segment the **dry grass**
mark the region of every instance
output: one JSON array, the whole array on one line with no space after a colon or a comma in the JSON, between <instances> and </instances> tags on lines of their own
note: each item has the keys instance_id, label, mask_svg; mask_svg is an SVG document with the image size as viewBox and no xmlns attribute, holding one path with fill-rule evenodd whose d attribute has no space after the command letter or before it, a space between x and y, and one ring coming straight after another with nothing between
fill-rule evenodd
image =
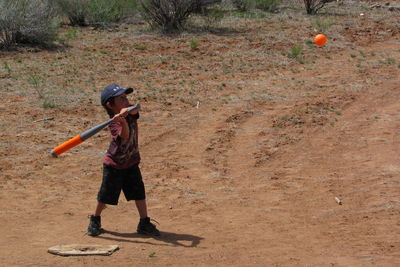
<instances>
[{"instance_id":1,"label":"dry grass","mask_svg":"<svg viewBox=\"0 0 400 267\"><path fill-rule=\"evenodd\" d=\"M272 75L282 69L312 68L316 59L363 44L388 39L399 31L394 22L394 16L389 16L385 10L368 10L367 4L350 2L340 6L335 4L327 5L320 16L306 16L303 5L286 1L281 6L278 14L265 13L266 18L240 18L234 13L228 10L221 22L215 27L213 33L205 31L189 31L173 36L165 36L150 32L146 25L140 24L123 26L113 31L101 31L89 28L63 28L61 35L67 36L69 46L64 50L33 53L15 53L2 55L4 63L1 68L2 86L5 91L17 91L26 96L24 102L42 105L43 97L51 99L53 108L68 109L75 103L78 110L83 103L98 103L98 93L104 85L115 81L125 85L131 85L138 89L137 94L138 99L168 105L175 102L189 106L195 105L199 100L223 104L233 99L250 98L260 94L251 81L261 75ZM329 39L328 45L321 49L312 44L312 37L323 28ZM302 62L287 56L291 49L296 46L302 46ZM196 49L191 48L192 40L196 40ZM363 17L359 18L359 13L366 13ZM44 96L38 94L38 86ZM33 85L32 80L36 80L37 84Z\"/></svg>"}]
</instances>

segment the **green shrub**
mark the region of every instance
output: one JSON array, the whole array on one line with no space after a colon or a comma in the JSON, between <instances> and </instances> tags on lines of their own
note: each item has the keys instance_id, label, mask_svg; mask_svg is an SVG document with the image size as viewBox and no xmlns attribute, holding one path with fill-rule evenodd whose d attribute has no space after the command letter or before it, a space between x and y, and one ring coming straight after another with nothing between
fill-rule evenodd
<instances>
[{"instance_id":1,"label":"green shrub","mask_svg":"<svg viewBox=\"0 0 400 267\"><path fill-rule=\"evenodd\" d=\"M198 45L199 45L198 41L197 41L193 39L192 39L190 43L190 46L192 50L197 50L198 49Z\"/></svg>"},{"instance_id":2,"label":"green shrub","mask_svg":"<svg viewBox=\"0 0 400 267\"><path fill-rule=\"evenodd\" d=\"M86 18L88 13L89 5L89 0L55 0L58 5L60 9L61 14L66 16L69 20L70 24L73 26L85 26L86 24Z\"/></svg>"},{"instance_id":3,"label":"green shrub","mask_svg":"<svg viewBox=\"0 0 400 267\"><path fill-rule=\"evenodd\" d=\"M136 0L56 0L62 14L68 18L71 25L76 26L94 25L97 26L105 26L111 23L115 23L119 22L128 16L134 13L138 6Z\"/></svg>"},{"instance_id":4,"label":"green shrub","mask_svg":"<svg viewBox=\"0 0 400 267\"><path fill-rule=\"evenodd\" d=\"M39 45L47 46L52 44L56 40L58 32L59 25L56 11L50 0L39 0L35 1L23 0L2 0L0 3L0 48L5 49L19 43Z\"/></svg>"},{"instance_id":5,"label":"green shrub","mask_svg":"<svg viewBox=\"0 0 400 267\"><path fill-rule=\"evenodd\" d=\"M304 58L300 56L303 54L303 47L299 45L296 45L291 48L292 49L288 52L287 56L290 58L296 59L299 63L304 64L305 62Z\"/></svg>"},{"instance_id":6,"label":"green shrub","mask_svg":"<svg viewBox=\"0 0 400 267\"><path fill-rule=\"evenodd\" d=\"M245 12L243 11L247 11L255 7L256 3L256 0L232 0L232 4L240 11Z\"/></svg>"},{"instance_id":7,"label":"green shrub","mask_svg":"<svg viewBox=\"0 0 400 267\"><path fill-rule=\"evenodd\" d=\"M322 18L318 17L313 20L312 19L312 24L317 31L320 32L326 32L331 26L335 24L335 20L331 18Z\"/></svg>"},{"instance_id":8,"label":"green shrub","mask_svg":"<svg viewBox=\"0 0 400 267\"><path fill-rule=\"evenodd\" d=\"M206 11L202 12L202 17L205 23L205 27L208 29L211 29L211 27L221 22L224 17L224 11L221 9L217 7L216 8L204 9Z\"/></svg>"},{"instance_id":9,"label":"green shrub","mask_svg":"<svg viewBox=\"0 0 400 267\"><path fill-rule=\"evenodd\" d=\"M129 15L134 13L137 8L136 1L132 0L90 0L88 10L89 8L88 16L88 20L91 25L102 26L112 23L117 23L121 21Z\"/></svg>"},{"instance_id":10,"label":"green shrub","mask_svg":"<svg viewBox=\"0 0 400 267\"><path fill-rule=\"evenodd\" d=\"M314 15L322 8L323 8L326 3L333 2L337 0L303 0L303 2L304 2L307 14Z\"/></svg>"},{"instance_id":11,"label":"green shrub","mask_svg":"<svg viewBox=\"0 0 400 267\"><path fill-rule=\"evenodd\" d=\"M296 58L301 54L302 54L303 51L303 47L298 45L295 45L288 53L288 57L292 58Z\"/></svg>"},{"instance_id":12,"label":"green shrub","mask_svg":"<svg viewBox=\"0 0 400 267\"><path fill-rule=\"evenodd\" d=\"M142 15L147 22L154 28L160 28L164 32L168 32L166 33L181 31L184 27L186 22L189 17L198 7L198 0L140 0Z\"/></svg>"},{"instance_id":13,"label":"green shrub","mask_svg":"<svg viewBox=\"0 0 400 267\"><path fill-rule=\"evenodd\" d=\"M256 0L256 2L255 7L262 10L270 12L274 12L277 8L281 0Z\"/></svg>"},{"instance_id":14,"label":"green shrub","mask_svg":"<svg viewBox=\"0 0 400 267\"><path fill-rule=\"evenodd\" d=\"M278 5L281 1L282 0L232 0L232 3L239 11L244 12L248 11L255 8L265 11L272 12L276 10Z\"/></svg>"}]
</instances>

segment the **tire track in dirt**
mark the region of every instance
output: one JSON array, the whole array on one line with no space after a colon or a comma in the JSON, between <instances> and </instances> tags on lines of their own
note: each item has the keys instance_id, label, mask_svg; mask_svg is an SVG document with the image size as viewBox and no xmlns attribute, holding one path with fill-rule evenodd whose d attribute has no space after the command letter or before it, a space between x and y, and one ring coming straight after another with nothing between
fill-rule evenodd
<instances>
[{"instance_id":1,"label":"tire track in dirt","mask_svg":"<svg viewBox=\"0 0 400 267\"><path fill-rule=\"evenodd\" d=\"M229 155L227 154L232 148L232 143L236 138L238 131L240 131L242 125L254 115L254 112L244 107L240 107L235 110L222 121L218 126L216 130L212 135L207 146L206 150L207 154L206 159L206 165L214 171L215 178L228 178L230 174L228 163L229 161Z\"/></svg>"},{"instance_id":2,"label":"tire track in dirt","mask_svg":"<svg viewBox=\"0 0 400 267\"><path fill-rule=\"evenodd\" d=\"M202 114L202 109L197 109L193 111L189 110L185 112L185 116L179 117L179 122L173 124L179 127L171 129L165 131L155 137L145 140L141 148L143 161L141 165L148 178L149 195L154 195L163 196L168 199L169 205L173 205L177 199L199 199L204 197L206 193L194 190L198 184L204 183L209 181L211 170L203 164L203 156L209 135L211 135L214 130L218 115L212 117ZM147 128L144 124L142 134L147 135L144 131L153 132L153 128Z\"/></svg>"}]
</instances>

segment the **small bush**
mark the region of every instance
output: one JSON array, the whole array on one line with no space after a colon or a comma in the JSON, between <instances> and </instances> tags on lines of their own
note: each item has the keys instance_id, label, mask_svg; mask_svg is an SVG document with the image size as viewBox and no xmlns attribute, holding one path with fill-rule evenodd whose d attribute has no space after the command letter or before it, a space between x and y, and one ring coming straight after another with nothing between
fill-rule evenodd
<instances>
[{"instance_id":1,"label":"small bush","mask_svg":"<svg viewBox=\"0 0 400 267\"><path fill-rule=\"evenodd\" d=\"M287 56L290 58L296 59L299 63L304 64L305 62L304 58L300 56L303 54L303 47L299 45L296 45L291 48L292 49L288 52Z\"/></svg>"},{"instance_id":2,"label":"small bush","mask_svg":"<svg viewBox=\"0 0 400 267\"><path fill-rule=\"evenodd\" d=\"M101 26L107 26L108 24L120 22L122 20L126 17L134 13L137 8L137 2L134 0L56 0L62 14L66 16L72 26L84 26L88 25Z\"/></svg>"},{"instance_id":3,"label":"small bush","mask_svg":"<svg viewBox=\"0 0 400 267\"><path fill-rule=\"evenodd\" d=\"M244 12L249 10L255 7L256 3L256 0L232 0L232 4L240 11Z\"/></svg>"},{"instance_id":4,"label":"small bush","mask_svg":"<svg viewBox=\"0 0 400 267\"><path fill-rule=\"evenodd\" d=\"M255 7L262 10L270 12L273 12L278 9L277 8L281 0L256 0L256 2Z\"/></svg>"},{"instance_id":5,"label":"small bush","mask_svg":"<svg viewBox=\"0 0 400 267\"><path fill-rule=\"evenodd\" d=\"M312 19L312 24L317 31L320 32L326 32L331 26L335 24L335 22L333 19L329 18L320 18L318 17L313 20Z\"/></svg>"},{"instance_id":6,"label":"small bush","mask_svg":"<svg viewBox=\"0 0 400 267\"><path fill-rule=\"evenodd\" d=\"M292 58L296 58L300 55L301 55L303 51L303 47L301 46L295 45L288 53L288 57Z\"/></svg>"},{"instance_id":7,"label":"small bush","mask_svg":"<svg viewBox=\"0 0 400 267\"><path fill-rule=\"evenodd\" d=\"M205 26L206 29L211 30L211 28L220 23L224 17L225 16L224 12L221 8L217 7L213 8L205 9L202 11L202 18L204 22Z\"/></svg>"},{"instance_id":8,"label":"small bush","mask_svg":"<svg viewBox=\"0 0 400 267\"><path fill-rule=\"evenodd\" d=\"M330 2L337 1L335 0L303 0L304 2L307 14L314 15L322 8L323 8L325 4Z\"/></svg>"},{"instance_id":9,"label":"small bush","mask_svg":"<svg viewBox=\"0 0 400 267\"><path fill-rule=\"evenodd\" d=\"M281 1L282 0L231 0L233 5L241 12L245 12L255 8L259 9L264 11L273 12L277 9L278 5Z\"/></svg>"},{"instance_id":10,"label":"small bush","mask_svg":"<svg viewBox=\"0 0 400 267\"><path fill-rule=\"evenodd\" d=\"M192 39L190 43L191 50L198 50L198 45L199 45L198 41L197 41L193 39Z\"/></svg>"},{"instance_id":11,"label":"small bush","mask_svg":"<svg viewBox=\"0 0 400 267\"><path fill-rule=\"evenodd\" d=\"M208 5L209 6L214 5L222 2L222 0L196 0L194 4L195 5L194 10L195 13L204 13L206 10Z\"/></svg>"},{"instance_id":12,"label":"small bush","mask_svg":"<svg viewBox=\"0 0 400 267\"><path fill-rule=\"evenodd\" d=\"M89 1L87 0L55 0L58 5L60 9L61 14L66 16L72 26L85 26L86 24L86 18L88 13L89 5Z\"/></svg>"},{"instance_id":13,"label":"small bush","mask_svg":"<svg viewBox=\"0 0 400 267\"><path fill-rule=\"evenodd\" d=\"M90 0L88 8L88 20L91 25L100 26L105 26L111 23L117 23L121 21L129 15L133 14L137 8L136 1L128 0Z\"/></svg>"},{"instance_id":14,"label":"small bush","mask_svg":"<svg viewBox=\"0 0 400 267\"><path fill-rule=\"evenodd\" d=\"M147 22L154 28L160 28L164 32L168 33L180 31L184 28L186 22L189 17L198 7L198 0L139 0L142 8L142 15Z\"/></svg>"},{"instance_id":15,"label":"small bush","mask_svg":"<svg viewBox=\"0 0 400 267\"><path fill-rule=\"evenodd\" d=\"M56 40L59 26L56 11L50 0L39 0L35 1L23 0L2 0L0 3L0 48L6 49L18 43L30 44L47 46L52 44Z\"/></svg>"}]
</instances>

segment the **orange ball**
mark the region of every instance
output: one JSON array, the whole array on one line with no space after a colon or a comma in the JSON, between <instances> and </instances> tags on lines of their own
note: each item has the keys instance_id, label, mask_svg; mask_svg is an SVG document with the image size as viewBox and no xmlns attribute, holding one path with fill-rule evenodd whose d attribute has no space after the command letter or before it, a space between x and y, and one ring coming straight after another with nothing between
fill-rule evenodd
<instances>
[{"instance_id":1,"label":"orange ball","mask_svg":"<svg viewBox=\"0 0 400 267\"><path fill-rule=\"evenodd\" d=\"M317 35L316 35L314 39L314 43L319 46L323 46L327 41L327 37L323 34L319 34Z\"/></svg>"}]
</instances>

